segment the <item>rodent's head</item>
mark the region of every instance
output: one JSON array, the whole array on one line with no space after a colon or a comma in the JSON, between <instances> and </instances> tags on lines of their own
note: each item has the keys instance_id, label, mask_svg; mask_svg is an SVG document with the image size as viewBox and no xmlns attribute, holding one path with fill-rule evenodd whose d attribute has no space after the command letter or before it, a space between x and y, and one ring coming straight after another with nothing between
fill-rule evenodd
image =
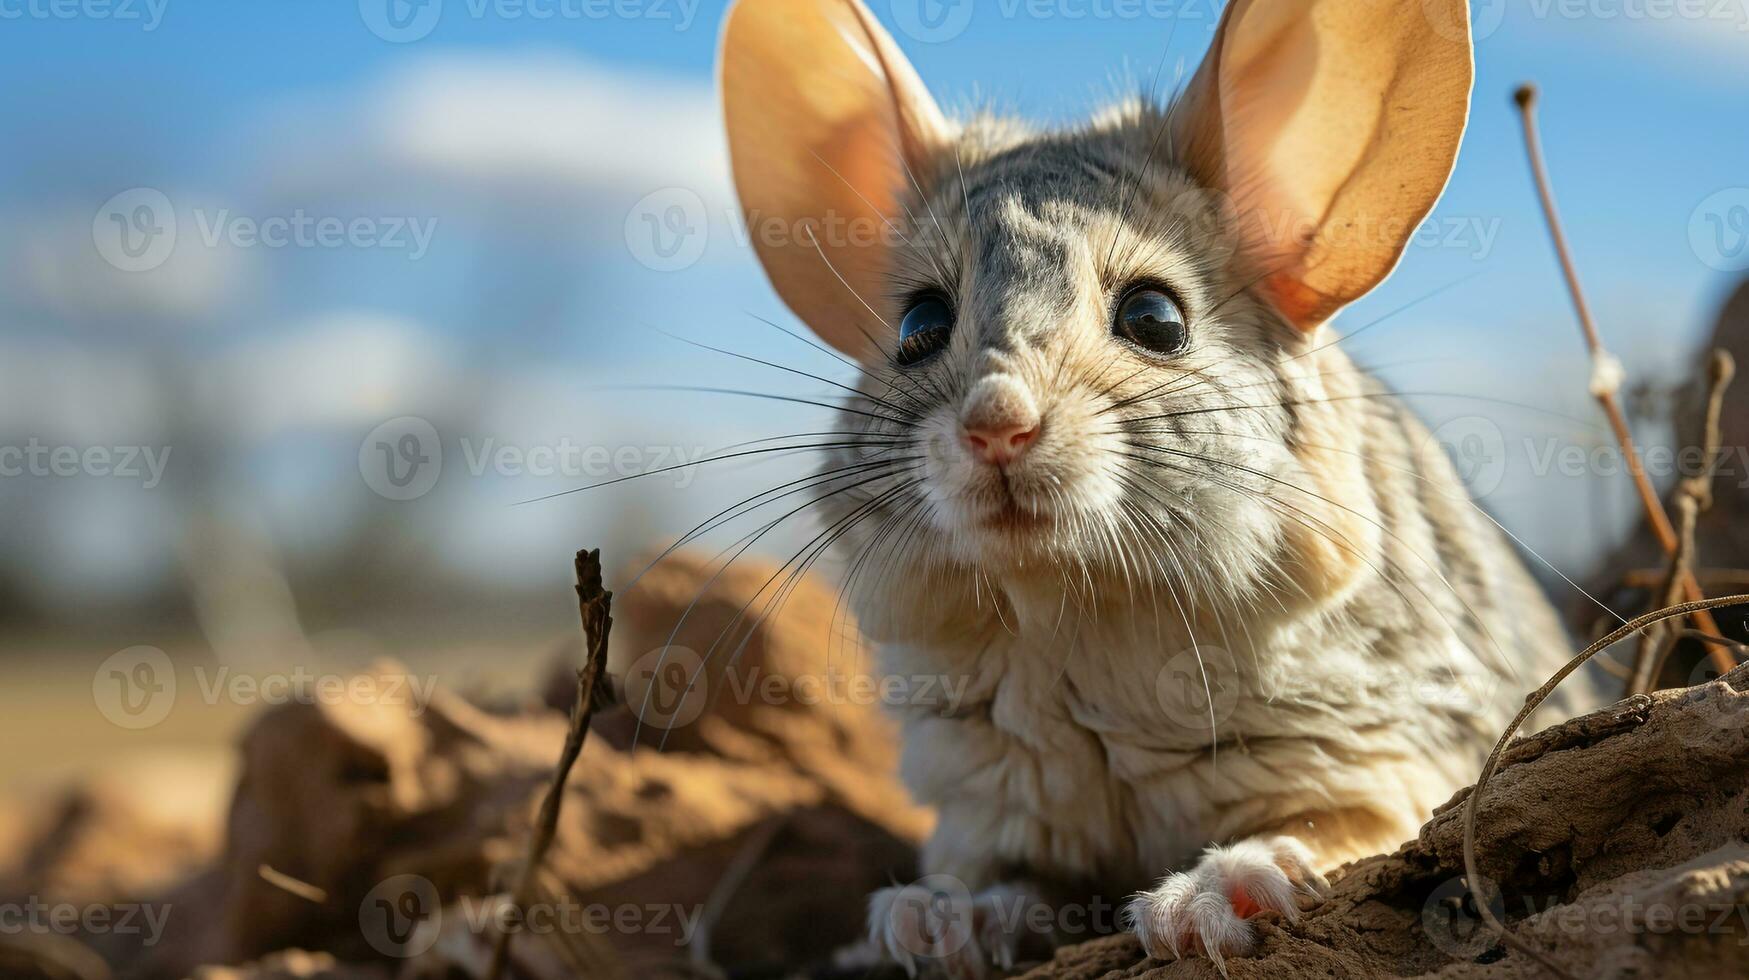
<instances>
[{"instance_id":1,"label":"rodent's head","mask_svg":"<svg viewBox=\"0 0 1749 980\"><path fill-rule=\"evenodd\" d=\"M1471 64L1465 0L1231 0L1202 68L1169 105L1139 99L1068 131L1040 132L992 117L947 122L890 38L857 0L739 0L725 28L722 79L733 171L752 239L778 292L821 338L857 360L863 372L819 484L831 528L882 567L882 582L923 583L936 568L992 577L1163 581L1203 599L1235 599L1287 564L1343 564L1343 497L1361 479L1337 404L1360 387L1323 326L1333 313L1383 280L1445 185L1467 117Z\"/></svg>"}]
</instances>

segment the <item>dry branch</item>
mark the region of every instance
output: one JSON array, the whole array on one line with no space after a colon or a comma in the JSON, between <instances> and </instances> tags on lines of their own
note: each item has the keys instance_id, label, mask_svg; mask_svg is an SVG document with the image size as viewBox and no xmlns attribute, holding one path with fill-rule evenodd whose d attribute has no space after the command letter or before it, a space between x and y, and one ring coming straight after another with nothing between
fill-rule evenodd
<instances>
[{"instance_id":1,"label":"dry branch","mask_svg":"<svg viewBox=\"0 0 1749 980\"><path fill-rule=\"evenodd\" d=\"M1722 452L1721 420L1724 397L1734 377L1734 360L1727 350L1720 348L1713 352L1708 371L1708 396L1702 427L1702 469L1680 481L1676 497L1679 519L1678 545L1671 557L1658 608L1666 607L1677 603L1682 581L1694 581L1693 566L1696 553L1695 533L1699 515L1711 507L1714 499L1712 484ZM1667 625L1645 632L1626 694L1642 693L1651 689L1674 643L1660 644L1658 638L1672 629ZM1706 645L1707 656L1721 673L1729 670L1735 663L1727 645L1721 643Z\"/></svg>"},{"instance_id":2,"label":"dry branch","mask_svg":"<svg viewBox=\"0 0 1749 980\"><path fill-rule=\"evenodd\" d=\"M577 551L574 563L579 609L586 641L585 665L577 671L576 699L572 707L566 740L537 819L511 900L517 914L526 907L538 886L538 871L556 835L564 788L570 772L581 752L595 708L612 699L606 672L609 633L612 626L611 609L612 593L603 588L599 550ZM495 938L487 980L499 980L506 965L514 929L503 929Z\"/></svg>"},{"instance_id":3,"label":"dry branch","mask_svg":"<svg viewBox=\"0 0 1749 980\"><path fill-rule=\"evenodd\" d=\"M1675 557L1680 540L1643 466L1617 396L1623 373L1622 364L1604 347L1582 289L1559 216L1542 153L1535 113L1536 87L1526 83L1517 89L1513 98L1520 111L1527 154L1550 235L1592 359L1591 392L1602 407L1620 447L1651 526L1666 554ZM1705 597L1690 571L1680 571L1681 594L1693 603ZM1713 636L1723 636L1712 616L1705 608L1697 608L1692 616L1697 627ZM1710 647L1719 656L1719 647Z\"/></svg>"}]
</instances>

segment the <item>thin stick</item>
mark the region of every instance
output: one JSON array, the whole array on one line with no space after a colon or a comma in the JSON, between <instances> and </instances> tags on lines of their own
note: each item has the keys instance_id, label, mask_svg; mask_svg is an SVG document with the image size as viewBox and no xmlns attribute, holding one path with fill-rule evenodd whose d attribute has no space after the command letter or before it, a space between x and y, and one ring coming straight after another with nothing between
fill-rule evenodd
<instances>
[{"instance_id":1,"label":"thin stick","mask_svg":"<svg viewBox=\"0 0 1749 980\"><path fill-rule=\"evenodd\" d=\"M1694 524L1700 517L1700 509L1689 495L1680 492L1676 497L1677 522L1676 553L1670 556L1670 566L1664 576L1664 586L1652 608L1663 609L1673 606L1681 599L1682 576L1694 567ZM1660 625L1641 633L1639 650L1634 654L1634 668L1622 697L1643 694L1657 686L1658 672L1676 645L1675 631L1667 625ZM1714 651L1709 647L1707 652L1710 657Z\"/></svg>"},{"instance_id":2,"label":"thin stick","mask_svg":"<svg viewBox=\"0 0 1749 980\"><path fill-rule=\"evenodd\" d=\"M1623 453L1644 509L1665 553L1674 556L1678 545L1677 534L1643 466L1616 396L1622 373L1620 362L1604 348L1578 279L1546 171L1535 114L1536 86L1526 83L1517 89L1513 98L1520 111L1527 154L1550 235L1593 362L1592 393L1602 407ZM1684 573L1681 580L1682 592L1692 603L1705 597L1691 573ZM1697 609L1693 620L1702 631L1723 636L1710 612Z\"/></svg>"},{"instance_id":3,"label":"thin stick","mask_svg":"<svg viewBox=\"0 0 1749 980\"><path fill-rule=\"evenodd\" d=\"M324 904L327 900L327 893L324 889L281 872L265 863L260 863L258 867L258 875L266 882L288 893L315 904Z\"/></svg>"},{"instance_id":4,"label":"thin stick","mask_svg":"<svg viewBox=\"0 0 1749 980\"><path fill-rule=\"evenodd\" d=\"M576 552L574 564L579 608L586 640L585 666L577 671L576 700L572 707L566 740L549 787L541 805L535 828L511 899L515 909L520 910L527 906L537 887L537 872L555 837L565 784L585 741L591 717L598 706L610 700L612 696L606 675L608 640L612 625L611 610L612 593L603 588L599 549ZM504 929L496 935L486 980L499 980L508 961L510 942L516 930Z\"/></svg>"},{"instance_id":5,"label":"thin stick","mask_svg":"<svg viewBox=\"0 0 1749 980\"><path fill-rule=\"evenodd\" d=\"M1694 574L1704 587L1715 587L1723 589L1749 589L1749 569L1717 568L1718 567L1694 569ZM1661 585L1667 573L1665 569L1642 568L1630 571L1623 576L1622 585L1634 589L1655 589Z\"/></svg>"},{"instance_id":6,"label":"thin stick","mask_svg":"<svg viewBox=\"0 0 1749 980\"><path fill-rule=\"evenodd\" d=\"M1734 360L1725 349L1715 349L1708 368L1708 398L1702 425L1703 468L1680 481L1675 501L1679 511L1678 546L1671 558L1659 608L1672 605L1677 601L1679 584L1684 575L1693 576L1692 568L1696 552L1695 535L1699 515L1710 508L1714 500L1712 484L1722 452L1722 415L1724 398L1734 377ZM1653 633L1665 633L1670 627L1661 627L1644 635L1627 694L1642 693L1651 689L1669 649L1656 644ZM1730 649L1726 644L1708 644L1704 651L1721 674L1736 665Z\"/></svg>"},{"instance_id":7,"label":"thin stick","mask_svg":"<svg viewBox=\"0 0 1749 980\"><path fill-rule=\"evenodd\" d=\"M1481 878L1478 872L1475 851L1476 823L1480 799L1487 783L1493 774L1507 745L1532 712L1538 708L1563 680L1596 655L1634 632L1669 619L1723 606L1749 603L1749 593L1681 604L1639 616L1587 647L1561 668L1543 685L1528 697L1524 705L1498 740L1465 802L1463 853L1466 879L1473 892ZM1505 925L1496 918L1485 897L1477 895L1476 910L1491 929L1496 932L1505 945L1530 957L1564 980L1576 979L1542 952L1506 930Z\"/></svg>"}]
</instances>

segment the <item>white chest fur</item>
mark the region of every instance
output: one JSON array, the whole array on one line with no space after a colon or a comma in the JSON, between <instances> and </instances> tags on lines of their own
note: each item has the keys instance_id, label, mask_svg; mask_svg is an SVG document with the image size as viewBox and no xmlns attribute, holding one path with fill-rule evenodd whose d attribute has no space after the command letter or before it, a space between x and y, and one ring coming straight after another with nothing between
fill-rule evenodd
<instances>
[{"instance_id":1,"label":"white chest fur","mask_svg":"<svg viewBox=\"0 0 1749 980\"><path fill-rule=\"evenodd\" d=\"M1260 623L1198 629L1195 642L1174 608L1158 609L1143 598L1119 631L1089 626L1077 614L995 617L994 627L947 641L882 646L880 666L907 690L939 692L900 707L905 743L901 773L918 800L938 808L939 828L925 850L925 871L958 875L974 886L990 884L1019 866L1052 875L1138 883L1185 863L1209 843L1241 837L1312 814L1363 806L1406 834L1468 777L1478 706L1493 702L1490 678L1463 649L1422 651L1458 668L1447 677L1384 669L1379 644L1393 641L1332 618L1295 618L1292 629Z\"/></svg>"}]
</instances>

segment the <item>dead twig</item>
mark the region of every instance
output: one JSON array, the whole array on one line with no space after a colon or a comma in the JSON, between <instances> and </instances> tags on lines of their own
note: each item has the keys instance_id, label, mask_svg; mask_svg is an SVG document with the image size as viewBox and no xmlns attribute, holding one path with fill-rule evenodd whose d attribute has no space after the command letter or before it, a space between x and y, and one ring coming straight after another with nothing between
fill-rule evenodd
<instances>
[{"instance_id":1,"label":"dead twig","mask_svg":"<svg viewBox=\"0 0 1749 980\"><path fill-rule=\"evenodd\" d=\"M1480 878L1475 852L1476 823L1480 799L1508 744L1527 719L1570 674L1607 648L1638 631L1674 618L1691 616L1696 612L1731 605L1749 603L1749 594L1735 595L1680 604L1636 617L1581 651L1527 698L1524 705L1495 744L1464 804L1463 856L1466 879L1473 893ZM1486 896L1477 895L1475 905L1480 916L1508 948L1521 952L1564 980L1577 980L1541 951L1506 930L1505 926L1495 915Z\"/></svg>"},{"instance_id":2,"label":"dead twig","mask_svg":"<svg viewBox=\"0 0 1749 980\"><path fill-rule=\"evenodd\" d=\"M1749 569L1715 568L1696 568L1693 573L1704 589L1729 589L1742 590L1749 589ZM1626 588L1651 590L1656 589L1665 581L1667 569L1644 568L1631 570L1623 575L1621 585Z\"/></svg>"},{"instance_id":3,"label":"dead twig","mask_svg":"<svg viewBox=\"0 0 1749 980\"><path fill-rule=\"evenodd\" d=\"M281 890L315 904L324 904L327 900L327 893L324 889L281 872L267 864L263 863L258 865L257 874L265 881Z\"/></svg>"},{"instance_id":4,"label":"dead twig","mask_svg":"<svg viewBox=\"0 0 1749 980\"><path fill-rule=\"evenodd\" d=\"M1721 421L1724 398L1734 377L1734 360L1727 350L1714 349L1708 371L1708 397L1702 428L1703 467L1681 481L1676 496L1679 518L1678 547L1672 556L1659 607L1666 607L1677 602L1681 580L1693 578L1692 567L1696 551L1695 532L1699 515L1709 509L1713 502L1713 481L1722 452L1722 434ZM1639 658L1627 694L1641 693L1652 689L1668 650L1654 658L1651 630L1640 645ZM1706 646L1707 656L1721 673L1736 665L1726 645L1718 644ZM1668 630L1666 625L1655 632L1662 633Z\"/></svg>"},{"instance_id":5,"label":"dead twig","mask_svg":"<svg viewBox=\"0 0 1749 980\"><path fill-rule=\"evenodd\" d=\"M1684 638L1694 639L1700 642L1725 646L1731 649L1741 656L1749 657L1749 646L1729 638L1715 637L1700 633L1694 630L1683 630L1681 634Z\"/></svg>"},{"instance_id":6,"label":"dead twig","mask_svg":"<svg viewBox=\"0 0 1749 980\"><path fill-rule=\"evenodd\" d=\"M1691 572L1695 527L1699 512L1695 500L1686 494L1679 494L1676 501L1679 513L1678 547L1670 558L1664 585L1653 608L1666 608L1680 601L1681 582L1684 574ZM1675 636L1666 624L1642 632L1624 696L1645 693L1655 688L1658 670L1675 646ZM1664 642L1668 634L1671 642Z\"/></svg>"},{"instance_id":7,"label":"dead twig","mask_svg":"<svg viewBox=\"0 0 1749 980\"><path fill-rule=\"evenodd\" d=\"M603 588L599 549L577 552L574 563L579 608L586 640L585 666L577 671L576 700L572 707L566 740L539 813L511 900L518 917L536 891L539 868L556 835L565 784L571 770L582 749L593 712L612 698L606 672L608 641L612 625L611 610L612 593ZM496 935L486 980L499 980L508 961L510 944L515 930L506 928Z\"/></svg>"},{"instance_id":8,"label":"dead twig","mask_svg":"<svg viewBox=\"0 0 1749 980\"><path fill-rule=\"evenodd\" d=\"M1536 86L1526 83L1517 89L1513 98L1520 112L1527 154L1545 219L1592 361L1591 393L1602 407L1624 456L1646 515L1666 554L1673 557L1678 549L1678 537L1640 458L1617 396L1624 374L1623 364L1604 347L1582 289L1553 196L1543 156L1535 114ZM1705 598L1692 573L1684 571L1680 576L1681 594L1692 602ZM1696 610L1693 618L1698 629L1716 636L1723 636L1714 619L1704 608Z\"/></svg>"}]
</instances>

